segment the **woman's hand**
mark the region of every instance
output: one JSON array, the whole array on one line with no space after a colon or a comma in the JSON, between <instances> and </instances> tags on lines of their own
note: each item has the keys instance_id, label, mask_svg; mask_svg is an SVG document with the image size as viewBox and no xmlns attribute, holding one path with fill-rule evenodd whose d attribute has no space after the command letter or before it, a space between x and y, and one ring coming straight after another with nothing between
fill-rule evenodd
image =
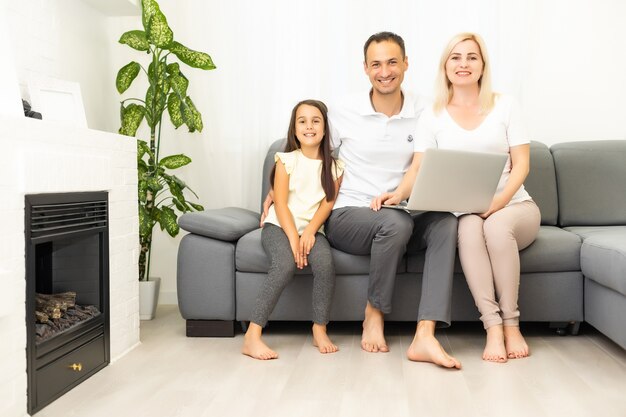
<instances>
[{"instance_id":1,"label":"woman's hand","mask_svg":"<svg viewBox=\"0 0 626 417\"><path fill-rule=\"evenodd\" d=\"M479 214L481 218L485 219L497 211L505 207L509 202L511 200L501 194L496 194L493 199L489 208L486 212Z\"/></svg>"},{"instance_id":2,"label":"woman's hand","mask_svg":"<svg viewBox=\"0 0 626 417\"><path fill-rule=\"evenodd\" d=\"M373 199L370 204L370 208L375 211L379 211L383 204L388 205L395 205L399 204L402 200L401 195L396 192L386 192L378 196Z\"/></svg>"},{"instance_id":3,"label":"woman's hand","mask_svg":"<svg viewBox=\"0 0 626 417\"><path fill-rule=\"evenodd\" d=\"M302 253L300 250L300 246L299 239L289 239L290 245L294 258L294 262L295 262L298 269L303 269L304 265Z\"/></svg>"}]
</instances>

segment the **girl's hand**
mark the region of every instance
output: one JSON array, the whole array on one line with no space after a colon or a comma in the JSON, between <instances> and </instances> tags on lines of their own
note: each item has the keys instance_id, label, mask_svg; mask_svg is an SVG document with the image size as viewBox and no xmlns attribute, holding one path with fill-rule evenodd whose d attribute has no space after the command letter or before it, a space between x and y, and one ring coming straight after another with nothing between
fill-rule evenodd
<instances>
[{"instance_id":1,"label":"girl's hand","mask_svg":"<svg viewBox=\"0 0 626 417\"><path fill-rule=\"evenodd\" d=\"M500 194L494 195L494 197L489 208L486 212L479 214L481 218L485 219L497 211L503 208L508 204L510 200L504 197Z\"/></svg>"},{"instance_id":2,"label":"girl's hand","mask_svg":"<svg viewBox=\"0 0 626 417\"><path fill-rule=\"evenodd\" d=\"M300 238L299 243L299 249L302 256L303 266L308 266L308 256L311 250L315 243L315 234L309 232L305 230Z\"/></svg>"},{"instance_id":3,"label":"girl's hand","mask_svg":"<svg viewBox=\"0 0 626 417\"><path fill-rule=\"evenodd\" d=\"M260 220L260 227L263 227L266 216L267 217L269 210L270 206L274 203L273 196L273 189L270 189L262 205L263 209Z\"/></svg>"},{"instance_id":4,"label":"girl's hand","mask_svg":"<svg viewBox=\"0 0 626 417\"><path fill-rule=\"evenodd\" d=\"M395 205L399 204L402 200L401 196L394 192L386 192L378 196L373 199L370 204L370 208L375 211L379 211L383 204L388 205Z\"/></svg>"},{"instance_id":5,"label":"girl's hand","mask_svg":"<svg viewBox=\"0 0 626 417\"><path fill-rule=\"evenodd\" d=\"M302 258L302 252L300 251L300 247L299 240L295 239L289 239L291 248L294 258L294 262L295 262L298 269L303 269L304 266Z\"/></svg>"}]
</instances>

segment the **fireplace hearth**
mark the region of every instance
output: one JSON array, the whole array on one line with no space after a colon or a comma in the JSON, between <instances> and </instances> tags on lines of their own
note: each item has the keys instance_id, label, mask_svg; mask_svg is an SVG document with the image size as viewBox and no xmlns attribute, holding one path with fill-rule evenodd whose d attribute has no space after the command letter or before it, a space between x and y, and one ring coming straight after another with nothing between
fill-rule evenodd
<instances>
[{"instance_id":1,"label":"fireplace hearth","mask_svg":"<svg viewBox=\"0 0 626 417\"><path fill-rule=\"evenodd\" d=\"M80 192L72 193L27 195L25 215L26 225L26 304L28 399L28 412L33 414L110 363L109 320L109 267L108 196L106 192Z\"/></svg>"}]
</instances>

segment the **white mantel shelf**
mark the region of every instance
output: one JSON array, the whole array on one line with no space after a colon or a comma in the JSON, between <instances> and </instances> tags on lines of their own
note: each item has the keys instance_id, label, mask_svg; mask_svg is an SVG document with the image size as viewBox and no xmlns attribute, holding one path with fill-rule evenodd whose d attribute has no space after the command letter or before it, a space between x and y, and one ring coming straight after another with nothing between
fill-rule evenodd
<instances>
[{"instance_id":1,"label":"white mantel shelf","mask_svg":"<svg viewBox=\"0 0 626 417\"><path fill-rule=\"evenodd\" d=\"M5 343L0 344L0 416L26 416L27 403L25 302L25 263L24 198L25 194L92 191L109 191L110 294L110 323L111 357L113 362L139 343L138 278L138 229L137 196L136 144L133 138L111 133L53 123L34 119L0 116L0 266L0 333Z\"/></svg>"}]
</instances>

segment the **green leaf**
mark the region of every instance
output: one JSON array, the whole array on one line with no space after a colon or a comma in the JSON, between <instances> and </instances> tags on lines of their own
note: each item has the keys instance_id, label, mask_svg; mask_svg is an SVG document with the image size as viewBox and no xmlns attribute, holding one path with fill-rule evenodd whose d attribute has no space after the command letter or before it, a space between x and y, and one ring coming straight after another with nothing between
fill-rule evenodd
<instances>
[{"instance_id":1,"label":"green leaf","mask_svg":"<svg viewBox=\"0 0 626 417\"><path fill-rule=\"evenodd\" d=\"M202 205L194 203L188 202L187 201L187 205L190 206L197 211L204 211L204 207Z\"/></svg>"},{"instance_id":2,"label":"green leaf","mask_svg":"<svg viewBox=\"0 0 626 417\"><path fill-rule=\"evenodd\" d=\"M153 84L147 89L145 101L147 110L146 113L146 118L150 127L154 127L160 121L162 113L165 108L167 100L167 94L170 89L169 81L167 79L163 79L161 83L155 85Z\"/></svg>"},{"instance_id":3,"label":"green leaf","mask_svg":"<svg viewBox=\"0 0 626 417\"><path fill-rule=\"evenodd\" d=\"M159 162L159 165L168 169L176 169L186 165L192 162L191 158L183 154L176 154L178 155L173 155L162 158Z\"/></svg>"},{"instance_id":4,"label":"green leaf","mask_svg":"<svg viewBox=\"0 0 626 417\"><path fill-rule=\"evenodd\" d=\"M170 75L175 75L180 74L180 65L177 63L172 63L167 65L167 73Z\"/></svg>"},{"instance_id":5,"label":"green leaf","mask_svg":"<svg viewBox=\"0 0 626 417\"><path fill-rule=\"evenodd\" d=\"M166 17L157 7L150 19L146 32L148 41L158 47L167 49L173 43L173 33L169 26L168 26Z\"/></svg>"},{"instance_id":6,"label":"green leaf","mask_svg":"<svg viewBox=\"0 0 626 417\"><path fill-rule=\"evenodd\" d=\"M182 203L176 198L172 198L172 200L177 209L183 213L186 213L188 210L187 206Z\"/></svg>"},{"instance_id":7,"label":"green leaf","mask_svg":"<svg viewBox=\"0 0 626 417\"><path fill-rule=\"evenodd\" d=\"M141 66L136 62L133 61L128 64L119 70L116 79L116 85L117 91L121 94L127 90L139 73Z\"/></svg>"},{"instance_id":8,"label":"green leaf","mask_svg":"<svg viewBox=\"0 0 626 417\"><path fill-rule=\"evenodd\" d=\"M181 104L182 102L177 93L173 92L169 95L167 105L169 116L170 114L170 119L175 128L180 127L184 122L181 110Z\"/></svg>"},{"instance_id":9,"label":"green leaf","mask_svg":"<svg viewBox=\"0 0 626 417\"><path fill-rule=\"evenodd\" d=\"M137 176L139 176L138 187L138 198L139 202L145 205L147 201L147 193L148 189L147 182L143 177L145 176L145 173L142 173ZM143 207L141 204L139 208Z\"/></svg>"},{"instance_id":10,"label":"green leaf","mask_svg":"<svg viewBox=\"0 0 626 417\"><path fill-rule=\"evenodd\" d=\"M166 77L167 66L165 62L159 61L157 66L157 70L155 73L155 67L154 62L151 62L148 68L148 75L151 81L151 83L156 84L163 82Z\"/></svg>"},{"instance_id":11,"label":"green leaf","mask_svg":"<svg viewBox=\"0 0 626 417\"><path fill-rule=\"evenodd\" d=\"M152 232L153 227L155 223L154 222L145 206L141 205L139 207L139 232L140 236L144 237L150 235Z\"/></svg>"},{"instance_id":12,"label":"green leaf","mask_svg":"<svg viewBox=\"0 0 626 417\"><path fill-rule=\"evenodd\" d=\"M121 111L122 115L121 126L119 130L120 134L129 136L134 137L144 117L145 112L145 108L141 105L136 104L132 103L134 104L130 104Z\"/></svg>"},{"instance_id":13,"label":"green leaf","mask_svg":"<svg viewBox=\"0 0 626 417\"><path fill-rule=\"evenodd\" d=\"M192 50L177 42L174 40L169 48L169 50L173 53L183 62L188 65L192 67L207 70L211 70L216 68L210 56L206 53Z\"/></svg>"},{"instance_id":14,"label":"green leaf","mask_svg":"<svg viewBox=\"0 0 626 417\"><path fill-rule=\"evenodd\" d=\"M163 188L163 186L156 177L151 177L147 178L146 183L148 188L155 193L159 191Z\"/></svg>"},{"instance_id":15,"label":"green leaf","mask_svg":"<svg viewBox=\"0 0 626 417\"><path fill-rule=\"evenodd\" d=\"M169 78L170 83L173 91L176 92L181 99L187 96L187 90L189 83L186 77L179 73L178 74L172 75Z\"/></svg>"},{"instance_id":16,"label":"green leaf","mask_svg":"<svg viewBox=\"0 0 626 417\"><path fill-rule=\"evenodd\" d=\"M157 12L155 11L160 11L159 6L157 2L153 0L142 0L142 23L145 30L147 31L151 17Z\"/></svg>"},{"instance_id":17,"label":"green leaf","mask_svg":"<svg viewBox=\"0 0 626 417\"><path fill-rule=\"evenodd\" d=\"M143 140L137 140L137 155L138 161L142 159L145 154L149 154L149 157L153 158L153 155L147 142Z\"/></svg>"},{"instance_id":18,"label":"green leaf","mask_svg":"<svg viewBox=\"0 0 626 417\"><path fill-rule=\"evenodd\" d=\"M190 97L186 97L184 102L185 106L183 109L183 118L185 122L189 129L189 132L193 132L197 129L200 133L203 128L203 124L201 114L196 108L193 102Z\"/></svg>"},{"instance_id":19,"label":"green leaf","mask_svg":"<svg viewBox=\"0 0 626 417\"><path fill-rule=\"evenodd\" d=\"M167 207L161 207L161 214L159 220L162 229L166 230L170 236L175 237L179 232L179 227L177 223L177 216L175 212L171 208Z\"/></svg>"},{"instance_id":20,"label":"green leaf","mask_svg":"<svg viewBox=\"0 0 626 417\"><path fill-rule=\"evenodd\" d=\"M147 39L144 31L138 30L132 30L124 33L119 39L119 43L126 44L132 48L136 50L143 51L149 51L149 43Z\"/></svg>"}]
</instances>

